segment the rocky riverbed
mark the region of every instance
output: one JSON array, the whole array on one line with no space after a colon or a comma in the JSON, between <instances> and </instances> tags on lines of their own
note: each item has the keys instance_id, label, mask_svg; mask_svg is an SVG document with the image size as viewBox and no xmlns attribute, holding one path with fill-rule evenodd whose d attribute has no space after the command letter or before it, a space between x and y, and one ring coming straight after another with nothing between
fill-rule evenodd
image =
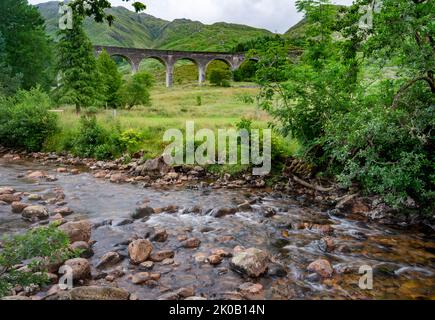
<instances>
[{"instance_id":1,"label":"rocky riverbed","mask_svg":"<svg viewBox=\"0 0 435 320\"><path fill-rule=\"evenodd\" d=\"M30 299L232 299L435 299L435 244L433 232L372 222L371 216L383 213L356 199L339 209L331 208L327 194L308 192L289 192L265 188L265 181L250 176L239 180L212 177L200 168L170 170L158 159L148 162L134 161L127 165L117 162L101 162L44 154L33 154L30 160L23 155L8 153L0 158L0 234L11 234L54 221L60 221L61 227L70 237L73 247L84 249L83 257L63 262L74 269L75 289L63 292L57 287L58 270L52 270L53 285L42 288L16 288L13 298ZM373 290L364 290L359 287L360 266L373 267Z\"/></svg>"}]
</instances>

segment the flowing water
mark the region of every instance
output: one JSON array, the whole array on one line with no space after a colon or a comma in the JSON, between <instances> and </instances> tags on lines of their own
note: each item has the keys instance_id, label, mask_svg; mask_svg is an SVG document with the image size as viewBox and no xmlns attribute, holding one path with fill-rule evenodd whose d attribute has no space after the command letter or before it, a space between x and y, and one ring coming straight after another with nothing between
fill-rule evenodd
<instances>
[{"instance_id":1,"label":"flowing water","mask_svg":"<svg viewBox=\"0 0 435 320\"><path fill-rule=\"evenodd\" d=\"M56 188L62 189L66 196L67 205L76 213L66 219L86 218L102 226L93 230L94 254L90 261L95 265L104 253L114 250L126 255L126 241L134 235L143 236L147 226L165 228L170 235L166 243L153 243L155 250L174 250L176 264L167 266L157 263L152 271L162 273L157 287L133 285L127 275L138 271L125 258L123 265L128 272L111 284L125 288L142 299L154 299L166 291L186 287L194 287L197 295L203 295L210 299L226 298L242 284L249 281L263 284L265 299L435 299L435 246L434 235L401 228L392 228L366 221L362 217L334 216L318 208L302 205L304 200L272 192L243 189L232 190L224 189L215 190L207 188L194 189L184 188L155 189L126 184L112 184L103 180L96 180L89 172L77 175L55 174L54 167L48 167L32 162L6 162L0 159L0 186L10 186L21 192L41 194L45 199L52 198ZM270 274L253 281L242 276L229 269L229 259L224 259L223 263L216 267L195 261L195 256L202 253L208 256L213 248L224 248L230 251L236 246L253 247L267 251L275 261L285 266L288 272L286 277ZM153 214L147 222L138 221L124 226L115 226L102 222L111 220L118 221L129 217L136 207L145 201L153 208L175 205L181 209L176 213ZM206 214L187 214L182 210L200 205L204 213L209 209L234 206L247 201L256 200L252 212L241 212L218 219ZM30 224L22 220L20 215L12 214L9 206L0 206L0 234L24 231ZM329 279L321 279L306 270L308 264L320 257L329 260L334 268L334 276ZM22 177L28 170L45 170L59 178L56 182L34 181ZM373 268L373 290L364 290L359 287L361 265ZM329 236L335 241L335 250L328 253L323 251L320 240L324 237L321 226L331 225L335 231ZM177 236L199 237L202 245L197 249L181 248ZM273 208L277 214L272 217L265 217L263 213ZM299 227L304 224L315 225L312 229ZM110 284L103 279L94 281L99 284Z\"/></svg>"}]
</instances>

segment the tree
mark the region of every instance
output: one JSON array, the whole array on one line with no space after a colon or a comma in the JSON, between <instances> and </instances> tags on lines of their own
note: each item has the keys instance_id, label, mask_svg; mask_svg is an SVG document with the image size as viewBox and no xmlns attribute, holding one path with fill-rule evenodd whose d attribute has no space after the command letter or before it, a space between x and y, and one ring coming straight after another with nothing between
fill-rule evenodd
<instances>
[{"instance_id":1,"label":"tree","mask_svg":"<svg viewBox=\"0 0 435 320\"><path fill-rule=\"evenodd\" d=\"M18 89L20 87L22 75L21 74L15 75L12 73L12 69L7 63L7 56L5 48L5 43L1 33L0 34L0 96L8 96L14 94Z\"/></svg>"},{"instance_id":2,"label":"tree","mask_svg":"<svg viewBox=\"0 0 435 320\"><path fill-rule=\"evenodd\" d=\"M230 86L231 74L228 70L222 69L214 69L210 71L209 79L211 84L218 86L228 87Z\"/></svg>"},{"instance_id":3,"label":"tree","mask_svg":"<svg viewBox=\"0 0 435 320\"><path fill-rule=\"evenodd\" d=\"M58 45L58 71L60 74L59 86L55 94L59 103L62 103L75 105L78 114L83 107L95 106L101 103L101 96L102 88L99 77L96 60L93 51L93 47L82 26L82 19L79 15L74 15L73 28L59 31L60 39Z\"/></svg>"},{"instance_id":4,"label":"tree","mask_svg":"<svg viewBox=\"0 0 435 320\"><path fill-rule=\"evenodd\" d=\"M433 212L435 175L432 170L435 157L433 136L435 95L433 89L434 50L433 35L433 3L425 0L384 0L380 10L373 10L373 28L361 28L359 23L367 10L366 5L373 1L359 0L350 8L332 7L327 0L298 0L297 5L299 10L305 12L308 25L303 54L294 64L286 60L287 53L278 47L269 47L256 53L260 59L257 78L262 87L260 98L262 106L278 120L279 127L285 134L290 133L300 141L304 155L308 157L326 174L334 175L343 188L357 183L364 193L381 195L386 203L396 208L402 208L413 199L423 209L419 212ZM284 80L276 79L275 75L281 75Z\"/></svg>"},{"instance_id":5,"label":"tree","mask_svg":"<svg viewBox=\"0 0 435 320\"><path fill-rule=\"evenodd\" d=\"M92 17L97 22L102 22L107 21L110 25L115 18L104 11L112 6L108 0L73 0L67 4L72 8L73 14L73 28L59 31L60 39L58 46L58 70L60 73L60 80L59 87L55 95L60 103L72 104L76 106L76 111L79 113L82 107L94 106L103 103L105 90L104 85L100 81L96 60L93 54L93 48L91 43L84 31L82 25L85 17ZM133 5L138 13L147 7L136 1ZM127 2L130 0L123 0Z\"/></svg>"},{"instance_id":6,"label":"tree","mask_svg":"<svg viewBox=\"0 0 435 320\"><path fill-rule=\"evenodd\" d=\"M145 72L140 72L135 74L122 86L121 90L122 104L130 109L138 105L149 105L150 101L149 89L153 86L153 78L149 73Z\"/></svg>"},{"instance_id":7,"label":"tree","mask_svg":"<svg viewBox=\"0 0 435 320\"><path fill-rule=\"evenodd\" d=\"M47 90L51 85L54 77L53 68L53 60L52 45L45 32L44 21L35 7L28 4L26 0L2 0L0 3L0 32L4 38L5 46L5 63L11 69L10 73L12 77L22 75L21 86L24 89L30 89L38 84Z\"/></svg>"},{"instance_id":8,"label":"tree","mask_svg":"<svg viewBox=\"0 0 435 320\"><path fill-rule=\"evenodd\" d=\"M105 50L98 56L97 62L97 66L103 92L104 101L106 105L112 108L116 108L120 103L120 97L119 90L122 84L122 77L118 69L117 64L113 61Z\"/></svg>"}]
</instances>

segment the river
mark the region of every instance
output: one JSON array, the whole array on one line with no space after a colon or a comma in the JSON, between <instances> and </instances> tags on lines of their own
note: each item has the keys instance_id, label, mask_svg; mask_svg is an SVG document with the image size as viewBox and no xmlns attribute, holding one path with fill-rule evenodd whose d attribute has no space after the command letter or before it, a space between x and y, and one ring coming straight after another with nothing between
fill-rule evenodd
<instances>
[{"instance_id":1,"label":"river","mask_svg":"<svg viewBox=\"0 0 435 320\"><path fill-rule=\"evenodd\" d=\"M76 175L55 173L55 166L47 167L35 162L23 161L8 162L0 159L0 186L10 186L20 192L41 195L45 200L53 197L55 189L63 190L67 204L75 213L66 219L87 219L102 226L93 230L92 237L94 254L91 260L94 267L104 253L115 250L125 254L127 240L136 234L140 237L148 226L165 228L170 236L165 243L153 243L155 250L174 250L176 263L172 265L155 264L153 271L162 274L156 287L133 285L128 275L137 271L126 259L121 263L127 274L115 280L115 284L133 293L140 299L155 299L164 292L184 287L194 287L196 294L212 299L227 298L242 284L249 281L263 285L265 299L435 299L435 243L433 235L398 227L393 228L350 215L335 216L314 206L302 206L300 199L267 190L235 189L237 190L203 188L195 189L173 187L164 189L143 188L133 184L113 184L105 180L97 179L87 172ZM253 247L266 251L278 263L285 267L287 275L269 274L255 280L245 278L229 268L229 259L225 259L218 267L194 259L202 253L207 256L213 248L223 248L231 252L235 246ZM138 221L122 226L106 223L111 220L118 221L128 217L144 201L154 208L175 205L179 207L178 212L154 214L146 222ZM25 231L31 224L22 220L20 215L11 213L10 205L0 205L0 235ZM334 276L329 279L323 279L307 271L307 265L319 258L327 259L334 268ZM219 218L207 215L208 209L235 206L246 201L251 201L253 210ZM361 265L373 268L373 290L361 289L359 285ZM30 180L22 176L29 170L45 170L59 179L53 182ZM201 244L198 249L186 249L181 247L178 237L183 236L200 238ZM331 226L333 231L329 236L334 243L334 249L327 253L320 240L325 237L324 230L321 226ZM201 207L203 213L187 213L187 208ZM115 285L103 279L93 281L98 284ZM272 211L277 212L272 217L263 213ZM53 210L56 206L47 204L47 208Z\"/></svg>"}]
</instances>

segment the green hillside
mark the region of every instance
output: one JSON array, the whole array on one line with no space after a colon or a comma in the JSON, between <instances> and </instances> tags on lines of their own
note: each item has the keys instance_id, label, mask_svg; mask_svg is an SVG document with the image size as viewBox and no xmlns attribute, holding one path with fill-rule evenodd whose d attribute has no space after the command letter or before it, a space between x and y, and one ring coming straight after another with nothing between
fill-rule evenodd
<instances>
[{"instance_id":1,"label":"green hillside","mask_svg":"<svg viewBox=\"0 0 435 320\"><path fill-rule=\"evenodd\" d=\"M150 15L143 13L138 14L123 7L114 7L107 11L115 17L115 22L111 27L106 24L99 24L90 19L85 20L85 29L94 45L106 45L126 47L184 50L228 51L238 43L266 35L272 35L269 31L242 25L223 23L218 23L211 25L205 25L200 22L183 19L178 19L171 22L156 18ZM36 5L46 21L47 32L55 38L58 24L58 2L49 2Z\"/></svg>"}]
</instances>

